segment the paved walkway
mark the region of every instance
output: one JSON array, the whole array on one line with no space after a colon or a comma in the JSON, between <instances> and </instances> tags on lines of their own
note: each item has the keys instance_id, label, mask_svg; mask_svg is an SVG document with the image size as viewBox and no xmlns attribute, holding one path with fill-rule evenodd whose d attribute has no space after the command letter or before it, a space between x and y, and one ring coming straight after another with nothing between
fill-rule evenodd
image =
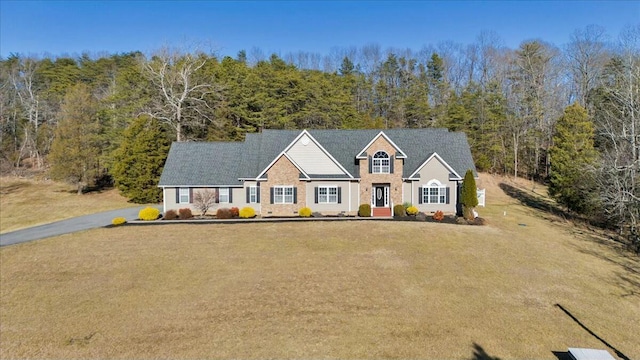
<instances>
[{"instance_id":1,"label":"paved walkway","mask_svg":"<svg viewBox=\"0 0 640 360\"><path fill-rule=\"evenodd\" d=\"M129 208L114 210L88 215L73 218L6 233L0 235L0 246L16 244L79 231L102 227L110 224L114 217L123 217L128 220L134 220L138 218L138 212L144 207L137 207L135 208ZM158 204L157 208L162 210L162 206Z\"/></svg>"}]
</instances>

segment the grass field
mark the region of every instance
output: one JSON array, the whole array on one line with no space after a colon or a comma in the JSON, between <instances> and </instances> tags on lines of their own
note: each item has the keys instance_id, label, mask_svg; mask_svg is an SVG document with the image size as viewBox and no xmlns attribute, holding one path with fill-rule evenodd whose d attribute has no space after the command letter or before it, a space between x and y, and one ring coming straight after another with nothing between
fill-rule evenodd
<instances>
[{"instance_id":1,"label":"grass field","mask_svg":"<svg viewBox=\"0 0 640 360\"><path fill-rule=\"evenodd\" d=\"M77 195L74 186L51 181L39 181L28 179L22 179L10 177L0 177L0 233L16 230L27 227L87 214L132 206L137 204L131 204L114 189Z\"/></svg>"},{"instance_id":2,"label":"grass field","mask_svg":"<svg viewBox=\"0 0 640 360\"><path fill-rule=\"evenodd\" d=\"M523 206L500 191L494 178L484 180L491 206L479 211L491 224L483 227L426 223L381 221L220 225L170 225L101 229L0 248L0 358L434 358L461 359L526 358L557 359L551 351L565 351L569 347L604 348L615 354L558 307L558 303L586 327L630 359L640 358L640 262L594 234ZM537 196L530 188L522 188L528 195Z\"/></svg>"}]
</instances>

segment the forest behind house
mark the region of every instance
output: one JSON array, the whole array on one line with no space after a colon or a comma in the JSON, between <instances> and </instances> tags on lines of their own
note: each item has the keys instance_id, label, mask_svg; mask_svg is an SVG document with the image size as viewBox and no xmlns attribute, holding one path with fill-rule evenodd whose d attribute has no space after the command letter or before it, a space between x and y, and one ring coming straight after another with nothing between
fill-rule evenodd
<instances>
[{"instance_id":1,"label":"forest behind house","mask_svg":"<svg viewBox=\"0 0 640 360\"><path fill-rule=\"evenodd\" d=\"M374 43L359 47L333 48L329 54L302 52L268 55L259 48L239 52L235 58L216 56L216 52L195 47L178 49L167 47L148 55L140 52L80 56L12 54L0 60L0 172L4 175L38 174L76 184L79 194L95 186L114 184L134 202L161 201L161 191L156 187L171 141L241 141L246 133L270 129L337 129L442 127L467 133L477 170L531 179L549 184L550 193L568 212L613 228L640 248L640 23L610 35L605 29L594 25L574 31L568 44L552 44L539 39L525 40L515 49L505 47L498 34L482 31L472 45L445 42L416 49L383 48Z\"/></svg>"}]
</instances>

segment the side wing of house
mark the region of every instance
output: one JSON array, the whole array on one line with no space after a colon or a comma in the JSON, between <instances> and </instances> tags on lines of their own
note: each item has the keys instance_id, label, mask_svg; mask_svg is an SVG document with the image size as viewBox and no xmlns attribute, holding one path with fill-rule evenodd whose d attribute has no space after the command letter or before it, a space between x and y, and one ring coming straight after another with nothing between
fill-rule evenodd
<instances>
[{"instance_id":1,"label":"side wing of house","mask_svg":"<svg viewBox=\"0 0 640 360\"><path fill-rule=\"evenodd\" d=\"M410 203L417 207L421 212L429 213L433 213L439 210L445 213L457 213L458 193L458 189L460 181L460 177L451 166L436 153L432 153L422 164L404 183L404 189L405 201Z\"/></svg>"}]
</instances>

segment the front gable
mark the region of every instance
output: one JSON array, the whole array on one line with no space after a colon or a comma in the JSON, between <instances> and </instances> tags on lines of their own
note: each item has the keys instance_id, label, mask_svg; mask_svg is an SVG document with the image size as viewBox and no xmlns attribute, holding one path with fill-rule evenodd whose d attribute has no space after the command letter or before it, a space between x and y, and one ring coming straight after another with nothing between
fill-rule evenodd
<instances>
[{"instance_id":1,"label":"front gable","mask_svg":"<svg viewBox=\"0 0 640 360\"><path fill-rule=\"evenodd\" d=\"M298 168L302 177L309 179L311 176L316 177L331 177L335 178L339 177L350 178L354 178L329 152L325 150L319 142L304 129L279 155L275 157L267 167L261 171L257 178L264 178L267 172L278 160L284 156Z\"/></svg>"},{"instance_id":2,"label":"front gable","mask_svg":"<svg viewBox=\"0 0 640 360\"><path fill-rule=\"evenodd\" d=\"M388 149L388 146L384 146L383 144L387 144L393 148L393 151L387 151L389 155L393 155L397 158L403 159L407 157L404 151L398 146L382 131L381 131L357 154L356 159L367 159L367 154L371 155L372 154L370 150L372 147L379 146L383 146ZM374 150L374 154L375 152L378 150Z\"/></svg>"},{"instance_id":3,"label":"front gable","mask_svg":"<svg viewBox=\"0 0 640 360\"><path fill-rule=\"evenodd\" d=\"M424 169L430 165L433 167L432 162L434 161L438 163L438 165L449 173L447 180L462 180L462 177L445 161L438 154L434 152L408 177L408 180L420 180L422 171Z\"/></svg>"},{"instance_id":4,"label":"front gable","mask_svg":"<svg viewBox=\"0 0 640 360\"><path fill-rule=\"evenodd\" d=\"M315 139L304 130L299 137L289 146L285 153L293 161L298 164L303 171L311 176L326 175L333 176L352 177Z\"/></svg>"}]
</instances>

